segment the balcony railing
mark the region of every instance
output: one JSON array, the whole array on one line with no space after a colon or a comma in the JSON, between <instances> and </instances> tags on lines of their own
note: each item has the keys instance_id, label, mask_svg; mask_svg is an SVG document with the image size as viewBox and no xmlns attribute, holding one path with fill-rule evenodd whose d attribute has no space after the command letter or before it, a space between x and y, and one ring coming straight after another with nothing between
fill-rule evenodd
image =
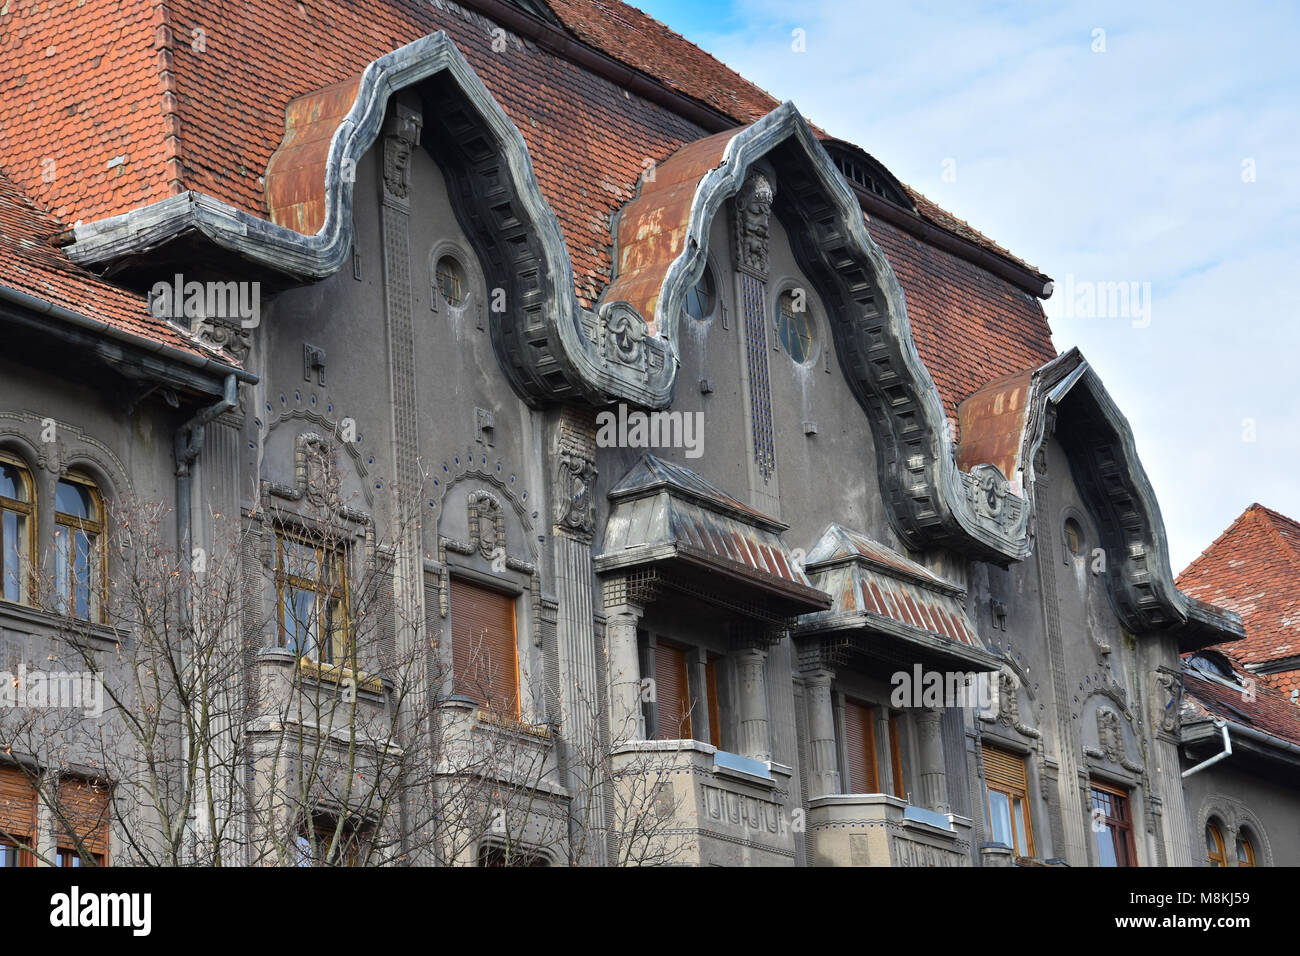
<instances>
[{"instance_id":1,"label":"balcony railing","mask_svg":"<svg viewBox=\"0 0 1300 956\"><path fill-rule=\"evenodd\" d=\"M943 814L910 805L902 799L885 794L836 794L810 800L807 823L809 863L821 866L971 866L970 819L952 814Z\"/></svg>"},{"instance_id":2,"label":"balcony railing","mask_svg":"<svg viewBox=\"0 0 1300 956\"><path fill-rule=\"evenodd\" d=\"M632 741L614 749L612 764L616 789L614 830L618 831L621 863L653 863L687 865L794 865L796 826L788 805L792 770L782 765L745 758L694 740Z\"/></svg>"}]
</instances>

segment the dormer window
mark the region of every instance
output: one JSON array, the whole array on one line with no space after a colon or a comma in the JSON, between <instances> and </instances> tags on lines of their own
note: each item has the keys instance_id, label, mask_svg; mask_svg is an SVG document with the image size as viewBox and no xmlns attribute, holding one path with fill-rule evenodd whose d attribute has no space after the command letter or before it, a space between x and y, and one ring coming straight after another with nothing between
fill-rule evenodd
<instances>
[{"instance_id":1,"label":"dormer window","mask_svg":"<svg viewBox=\"0 0 1300 956\"><path fill-rule=\"evenodd\" d=\"M862 150L847 143L829 142L824 144L836 167L852 187L861 193L869 193L900 207L914 212L914 206L902 185L883 166Z\"/></svg>"}]
</instances>

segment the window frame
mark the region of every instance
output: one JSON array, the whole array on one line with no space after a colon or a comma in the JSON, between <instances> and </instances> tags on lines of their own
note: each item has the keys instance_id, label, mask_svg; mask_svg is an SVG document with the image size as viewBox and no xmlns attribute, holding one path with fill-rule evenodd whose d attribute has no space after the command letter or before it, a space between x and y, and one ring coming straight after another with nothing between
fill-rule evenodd
<instances>
[{"instance_id":1,"label":"window frame","mask_svg":"<svg viewBox=\"0 0 1300 956\"><path fill-rule=\"evenodd\" d=\"M1258 859L1250 832L1244 828L1238 830L1235 841L1236 847L1236 866L1253 868L1258 866ZM1241 858L1241 849L1246 849L1247 860L1243 862Z\"/></svg>"},{"instance_id":2,"label":"window frame","mask_svg":"<svg viewBox=\"0 0 1300 956\"><path fill-rule=\"evenodd\" d=\"M718 688L718 667L724 656L706 650L704 670L705 682L706 711L708 719L710 740L708 742L719 750L723 750L722 741L722 727L720 713L720 698Z\"/></svg>"},{"instance_id":3,"label":"window frame","mask_svg":"<svg viewBox=\"0 0 1300 956\"><path fill-rule=\"evenodd\" d=\"M1211 818L1205 824L1207 858L1210 866L1227 867L1226 844L1224 840L1221 826L1217 823L1215 818ZM1211 836L1217 849L1212 852L1208 843Z\"/></svg>"},{"instance_id":4,"label":"window frame","mask_svg":"<svg viewBox=\"0 0 1300 956\"><path fill-rule=\"evenodd\" d=\"M711 321L718 312L718 308L721 300L721 287L711 261L706 261L705 267L701 274L700 279L688 289L682 303L682 311L685 317L693 321L703 324ZM707 303L709 307L698 316L691 312L689 306L691 299L707 279L712 287Z\"/></svg>"},{"instance_id":5,"label":"window frame","mask_svg":"<svg viewBox=\"0 0 1300 956\"><path fill-rule=\"evenodd\" d=\"M1085 556L1086 544L1086 535L1082 523L1072 515L1066 515L1062 521L1062 542L1068 558L1080 558ZM1077 549L1071 545L1072 538Z\"/></svg>"},{"instance_id":6,"label":"window frame","mask_svg":"<svg viewBox=\"0 0 1300 956\"><path fill-rule=\"evenodd\" d=\"M23 868L36 866L32 852L27 847L31 845L30 837L20 838L17 843L10 839L0 838L0 851L8 849L13 851L14 863L0 863L0 870L15 868ZM17 834L10 834L11 837L21 837Z\"/></svg>"},{"instance_id":7,"label":"window frame","mask_svg":"<svg viewBox=\"0 0 1300 956\"><path fill-rule=\"evenodd\" d=\"M51 546L55 552L54 561L57 569L57 539L60 528L68 528L71 535L78 531L89 536L93 535L90 563L94 580L87 583L87 616L83 618L76 614L76 597L75 590L64 596L60 591L61 584L56 573L55 596L59 604L59 612L78 620L102 624L107 622L107 606L108 562L105 530L107 521L105 498L97 482L92 476L80 471L71 470L56 479L54 490L54 505L55 537L51 539ZM58 486L64 483L81 486L88 491L97 519L83 518L58 510ZM70 556L69 573L75 577L75 556Z\"/></svg>"},{"instance_id":8,"label":"window frame","mask_svg":"<svg viewBox=\"0 0 1300 956\"><path fill-rule=\"evenodd\" d=\"M781 286L776 296L773 322L775 335L773 340L775 348L785 352L794 364L801 367L814 365L817 359L819 346L818 325L811 306L812 291L807 285L791 282ZM795 289L803 289L805 308L801 311L789 310L788 315L790 322L801 316L807 336L807 345L802 357L796 358L782 330L787 321L787 313L784 306L787 296L793 297Z\"/></svg>"},{"instance_id":9,"label":"window frame","mask_svg":"<svg viewBox=\"0 0 1300 956\"><path fill-rule=\"evenodd\" d=\"M901 712L890 709L888 717L889 744L891 753L891 767L894 779L895 796L907 801L908 797L903 754L901 723Z\"/></svg>"},{"instance_id":10,"label":"window frame","mask_svg":"<svg viewBox=\"0 0 1300 956\"><path fill-rule=\"evenodd\" d=\"M462 310L468 305L470 294L470 272L460 257L449 250L443 250L434 258L433 269L433 292L437 299L451 310ZM442 263L447 260L454 266L455 274L449 272L454 278L460 292L458 301L453 301L444 288Z\"/></svg>"},{"instance_id":11,"label":"window frame","mask_svg":"<svg viewBox=\"0 0 1300 956\"><path fill-rule=\"evenodd\" d=\"M656 630L639 627L637 632L638 658L643 680L652 677L656 680L656 692L654 702L642 699L641 710L647 740L690 740L709 745L720 751L726 751L722 716L722 697L719 688L726 678L723 670L729 655L715 650L708 645L665 635ZM683 656L685 699L688 709L685 720L689 728L689 736L661 736L662 720L660 714L661 699L658 690L659 650L662 646L681 652ZM698 735L700 714L707 722L709 739L705 740Z\"/></svg>"},{"instance_id":12,"label":"window frame","mask_svg":"<svg viewBox=\"0 0 1300 956\"><path fill-rule=\"evenodd\" d=\"M287 523L275 523L273 527L273 575L276 599L276 648L290 650L301 660L359 673L359 664L350 617L351 550L344 534L339 534L339 543L333 544L329 534L309 531ZM285 622L285 595L289 588L314 593L316 629L314 655L307 653L300 644L291 649ZM315 581L287 570L284 558L286 540L313 551L319 579L327 565L326 556L337 562L338 586ZM328 608L331 600L337 602L338 625L332 629L328 625ZM322 653L322 637L329 642L330 659L324 659ZM322 635L322 622L326 622Z\"/></svg>"},{"instance_id":13,"label":"window frame","mask_svg":"<svg viewBox=\"0 0 1300 956\"><path fill-rule=\"evenodd\" d=\"M74 848L59 844L56 848L56 853L54 866L60 868L84 868L84 862L88 857L91 861L91 865L95 867L101 867L105 865L105 858L104 854L90 852L83 854Z\"/></svg>"},{"instance_id":14,"label":"window frame","mask_svg":"<svg viewBox=\"0 0 1300 956\"><path fill-rule=\"evenodd\" d=\"M1131 791L1091 777L1089 786L1090 804L1090 811L1096 808L1094 793L1099 792L1109 795L1112 799L1112 806L1124 809L1124 817L1104 815L1108 833L1113 841L1117 830L1124 835L1123 847L1125 851L1127 862L1119 862L1118 852L1116 857L1118 868L1139 867L1133 830ZM1102 834L1094 828L1094 838L1099 841ZM1119 849L1121 845L1115 844L1115 850Z\"/></svg>"},{"instance_id":15,"label":"window frame","mask_svg":"<svg viewBox=\"0 0 1300 956\"><path fill-rule=\"evenodd\" d=\"M664 740L695 740L694 732L697 726L694 717L697 701L692 693L691 668L691 654L692 648L688 645L669 639L664 639L656 635L654 646L654 677L656 681L655 706L655 739ZM667 736L663 736L664 717L662 713L663 696L659 692L659 676L661 665L661 653L665 650L680 656L680 673L678 682L685 692L682 702L685 709L676 721L677 733ZM685 735L681 734L684 727Z\"/></svg>"},{"instance_id":16,"label":"window frame","mask_svg":"<svg viewBox=\"0 0 1300 956\"><path fill-rule=\"evenodd\" d=\"M446 634L450 646L452 691L454 695L471 699L483 710L492 716L518 722L523 722L525 677L524 660L519 648L520 630L520 592L506 582L485 581L481 575L468 573L462 568L450 567L448 578L448 608ZM468 586L477 590L495 594L509 604L511 616L511 638L507 643L513 651L512 667L513 693L510 708L505 712L493 711L493 694L486 694L487 700L480 699L481 694L462 684L462 666L465 662L457 660L455 632L456 623L454 589L459 586Z\"/></svg>"},{"instance_id":17,"label":"window frame","mask_svg":"<svg viewBox=\"0 0 1300 956\"><path fill-rule=\"evenodd\" d=\"M880 793L879 755L876 739L876 705L866 700L846 695L843 700L844 753L843 780L846 794ZM863 735L865 753L857 754L850 748L849 727L851 709L861 710L865 716L865 729ZM874 786L875 789L860 790L855 787L853 781L854 759L855 755L861 759L868 786Z\"/></svg>"},{"instance_id":18,"label":"window frame","mask_svg":"<svg viewBox=\"0 0 1300 956\"><path fill-rule=\"evenodd\" d=\"M1007 821L1013 851L1016 857L1034 858L1036 854L1028 779L1028 766L1024 755L987 742L984 746L985 807L991 835L993 827L993 794L998 793L1007 799ZM1008 781L1005 775L999 774L996 779L990 772L989 757L990 752L1000 755L998 759L1014 761L1019 774L1016 781ZM1017 798L1023 811L1023 822L1026 846L1021 848L1018 841L1015 809Z\"/></svg>"},{"instance_id":19,"label":"window frame","mask_svg":"<svg viewBox=\"0 0 1300 956\"><path fill-rule=\"evenodd\" d=\"M358 868L363 865L363 854L367 841L373 837L373 828L367 825L358 825L344 820L339 837L339 845L335 848L340 858L331 860L321 855L327 851L339 826L338 818L325 812L305 813L295 835L295 846L298 852L296 867L333 867Z\"/></svg>"},{"instance_id":20,"label":"window frame","mask_svg":"<svg viewBox=\"0 0 1300 956\"><path fill-rule=\"evenodd\" d=\"M33 605L33 574L38 562L37 518L38 514L38 489L30 468L23 459L5 450L0 450L0 463L16 470L25 487L28 500L15 499L0 495L0 600L27 606ZM23 523L26 540L26 550L19 552L20 563L24 558L28 566L18 569L19 597L13 601L5 597L4 562L8 555L8 545L5 539L4 526L6 514L16 514Z\"/></svg>"}]
</instances>

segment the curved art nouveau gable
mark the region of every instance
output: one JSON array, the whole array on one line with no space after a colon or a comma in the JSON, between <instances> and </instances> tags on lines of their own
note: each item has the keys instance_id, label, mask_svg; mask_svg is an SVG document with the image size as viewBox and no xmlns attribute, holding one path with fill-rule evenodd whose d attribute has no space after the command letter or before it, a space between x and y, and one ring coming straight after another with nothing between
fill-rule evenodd
<instances>
[{"instance_id":1,"label":"curved art nouveau gable","mask_svg":"<svg viewBox=\"0 0 1300 956\"><path fill-rule=\"evenodd\" d=\"M1119 619L1135 634L1172 630L1178 635L1180 650L1187 651L1244 635L1239 615L1190 597L1177 589L1170 563L1165 529L1157 498L1138 455L1132 429L1095 372L1073 349L1078 362L1073 373L1040 399L1053 405L1051 430L1066 451L1077 487L1090 506L1109 559L1106 568L1108 593Z\"/></svg>"},{"instance_id":2,"label":"curved art nouveau gable","mask_svg":"<svg viewBox=\"0 0 1300 956\"><path fill-rule=\"evenodd\" d=\"M649 373L644 403L659 406L669 402L675 382L678 324L685 295L705 270L710 225L725 202L736 194L759 162L775 172L777 186L774 210L788 232L799 266L813 281L829 311L840 364L874 431L879 480L897 533L914 549L941 544L1000 564L1029 555L1028 511L1000 473L964 476L957 467L940 395L913 342L903 290L886 258L867 231L862 210L805 119L787 102L750 126L687 145L663 163L619 216L617 263L619 271L599 306L602 320L638 323L641 335L664 342L670 360L660 374Z\"/></svg>"}]
</instances>

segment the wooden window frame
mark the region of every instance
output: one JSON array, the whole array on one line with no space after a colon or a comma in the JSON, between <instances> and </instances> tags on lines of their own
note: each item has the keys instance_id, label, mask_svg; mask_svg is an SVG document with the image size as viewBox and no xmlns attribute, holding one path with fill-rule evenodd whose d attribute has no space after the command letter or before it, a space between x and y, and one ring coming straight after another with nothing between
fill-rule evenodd
<instances>
[{"instance_id":1,"label":"wooden window frame","mask_svg":"<svg viewBox=\"0 0 1300 956\"><path fill-rule=\"evenodd\" d=\"M96 481L82 472L71 471L57 479L55 490L55 518L56 530L61 527L69 529L69 534L79 531L92 538L91 559L95 580L88 583L88 617L78 617L75 610L76 598L75 588L66 595L67 605L61 608L61 612L73 618L102 624L106 622L107 602L108 563L105 536L106 514L104 497ZM64 483L78 485L88 490L97 519L82 518L59 511L57 507L57 486ZM61 582L55 579L55 596L61 603L66 597L60 593ZM75 556L70 552L68 574L75 576ZM76 582L70 577L69 587ZM95 602L90 606L92 597Z\"/></svg>"},{"instance_id":2,"label":"wooden window frame","mask_svg":"<svg viewBox=\"0 0 1300 956\"><path fill-rule=\"evenodd\" d=\"M21 553L20 560L25 560L28 567L19 569L19 595L16 603L29 606L33 604L34 583L32 578L37 564L37 531L36 524L38 509L37 488L30 469L22 459L9 453L0 452L0 463L15 469L24 485L28 500L23 500L0 496L0 576L5 575L4 564L8 549L4 531L4 518L6 514L15 514L23 522L26 536L26 547ZM4 581L0 578L0 600L6 601Z\"/></svg>"},{"instance_id":3,"label":"wooden window frame","mask_svg":"<svg viewBox=\"0 0 1300 956\"><path fill-rule=\"evenodd\" d=\"M688 739L708 744L723 751L724 735L721 714L721 697L719 691L719 670L728 655L711 650L706 646L676 639L645 628L638 628L638 656L643 678L654 677L656 681L656 695L653 704L642 702L642 708L647 740ZM685 722L690 731L687 737L661 737L664 722L660 710L661 703L657 691L658 650L661 646L684 653L684 685L688 710ZM701 729L697 714L706 715L708 727L708 741L694 735Z\"/></svg>"},{"instance_id":4,"label":"wooden window frame","mask_svg":"<svg viewBox=\"0 0 1300 956\"><path fill-rule=\"evenodd\" d=\"M1236 867L1258 867L1257 858L1250 832L1243 830L1239 830L1236 837ZM1241 859L1241 851L1243 847L1246 851L1247 859L1244 863Z\"/></svg>"},{"instance_id":5,"label":"wooden window frame","mask_svg":"<svg viewBox=\"0 0 1300 956\"><path fill-rule=\"evenodd\" d=\"M552 865L550 858L544 852L526 847L513 846L508 849L501 841L489 840L480 843L476 857L476 866L483 868L503 868L508 867L531 868L546 868ZM506 862L508 853L509 862Z\"/></svg>"},{"instance_id":6,"label":"wooden window frame","mask_svg":"<svg viewBox=\"0 0 1300 956\"><path fill-rule=\"evenodd\" d=\"M96 868L105 866L105 855L100 853L88 853L84 854L74 848L62 845L56 847L55 867L76 868L80 865L77 861L83 861L88 857Z\"/></svg>"},{"instance_id":7,"label":"wooden window frame","mask_svg":"<svg viewBox=\"0 0 1300 956\"><path fill-rule=\"evenodd\" d=\"M1125 812L1125 817L1103 815L1110 835L1114 839L1113 835L1117 830L1123 834L1125 851L1127 855L1127 863L1116 863L1120 867L1135 867L1139 865L1133 831L1131 791L1094 778L1090 779L1090 813L1094 806L1091 798L1093 790L1110 795L1121 803L1112 803L1117 807L1122 807ZM1101 835L1094 830L1094 840Z\"/></svg>"},{"instance_id":8,"label":"wooden window frame","mask_svg":"<svg viewBox=\"0 0 1300 956\"><path fill-rule=\"evenodd\" d=\"M710 738L709 743L719 750L723 749L722 742L723 738L720 714L720 702L718 688L718 666L721 656L706 651L705 670L705 692Z\"/></svg>"},{"instance_id":9,"label":"wooden window frame","mask_svg":"<svg viewBox=\"0 0 1300 956\"><path fill-rule=\"evenodd\" d=\"M333 544L322 534L308 532L286 525L276 524L274 528L274 576L276 596L277 648L290 649L285 619L285 602L286 588L315 594L316 645L314 658L300 647L295 650L301 661L356 671L358 666L350 621L350 550L345 541ZM289 541L314 552L318 580L313 581L286 568L284 544ZM335 565L338 583L333 585L321 579L327 564L327 556ZM334 628L328 627L328 609L331 601L337 602L339 620ZM328 640L329 659L325 659L321 651Z\"/></svg>"},{"instance_id":10,"label":"wooden window frame","mask_svg":"<svg viewBox=\"0 0 1300 956\"><path fill-rule=\"evenodd\" d=\"M345 821L340 834L340 843L336 849L341 858L332 861L321 856L333 841L338 822L337 818L323 813L312 813L300 823L296 838L306 843L306 856L300 856L296 866L328 866L353 868L362 866L362 852L373 833L370 826L358 826ZM301 852L304 845L300 842L298 846Z\"/></svg>"},{"instance_id":11,"label":"wooden window frame","mask_svg":"<svg viewBox=\"0 0 1300 956\"><path fill-rule=\"evenodd\" d=\"M1206 837L1212 837L1217 849L1211 852L1207 839L1207 853L1208 861L1211 866L1227 867L1226 847L1221 826L1217 824L1214 817L1206 822Z\"/></svg>"},{"instance_id":12,"label":"wooden window frame","mask_svg":"<svg viewBox=\"0 0 1300 956\"><path fill-rule=\"evenodd\" d=\"M896 796L907 801L908 797L902 755L901 729L900 725L901 713L891 710L888 719L888 731L892 771Z\"/></svg>"},{"instance_id":13,"label":"wooden window frame","mask_svg":"<svg viewBox=\"0 0 1300 956\"><path fill-rule=\"evenodd\" d=\"M990 744L984 746L985 786L986 794L985 807L991 830L993 821L993 793L998 793L1007 798L1009 815L1008 821L1013 851L1016 857L1032 858L1036 856L1031 803L1029 792L1027 763L1023 755ZM1015 808L1017 798L1023 811L1026 846L1021 847L1017 838ZM997 771L989 765L997 764L999 760L1014 764L1019 773L1014 776ZM989 752L1000 755L990 761Z\"/></svg>"},{"instance_id":14,"label":"wooden window frame","mask_svg":"<svg viewBox=\"0 0 1300 956\"><path fill-rule=\"evenodd\" d=\"M35 856L28 847L32 845L29 835L9 834L10 839L0 838L0 846L6 847L16 851L16 863L12 866L0 866L0 871L11 868L25 868L35 866ZM17 843L13 839L17 837Z\"/></svg>"}]
</instances>

